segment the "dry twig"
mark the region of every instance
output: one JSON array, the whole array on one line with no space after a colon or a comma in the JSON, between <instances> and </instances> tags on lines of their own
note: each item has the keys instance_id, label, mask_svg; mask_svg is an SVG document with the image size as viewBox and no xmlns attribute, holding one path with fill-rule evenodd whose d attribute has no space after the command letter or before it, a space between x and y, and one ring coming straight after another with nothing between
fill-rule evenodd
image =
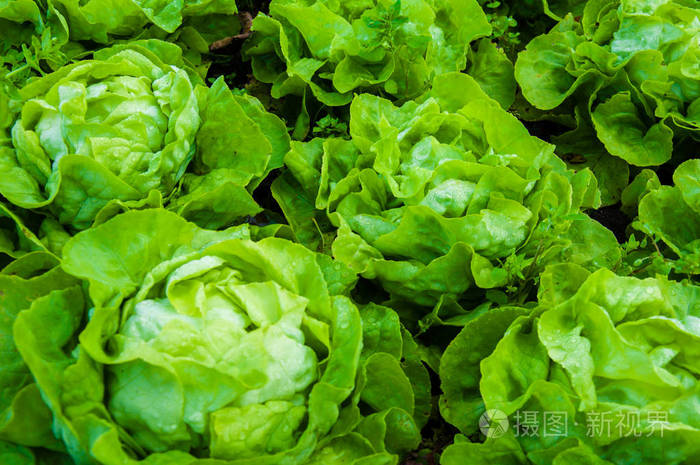
<instances>
[{"instance_id":1,"label":"dry twig","mask_svg":"<svg viewBox=\"0 0 700 465\"><path fill-rule=\"evenodd\" d=\"M241 31L239 34L221 39L214 42L209 47L210 51L215 51L226 47L232 44L236 40L243 40L249 37L251 33L252 23L253 19L250 12L245 11L238 14L241 25Z\"/></svg>"}]
</instances>

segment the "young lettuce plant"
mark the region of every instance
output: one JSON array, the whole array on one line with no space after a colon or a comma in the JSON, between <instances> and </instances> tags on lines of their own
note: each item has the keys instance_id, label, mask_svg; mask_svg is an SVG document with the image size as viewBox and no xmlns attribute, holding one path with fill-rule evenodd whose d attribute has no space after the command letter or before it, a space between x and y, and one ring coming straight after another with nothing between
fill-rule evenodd
<instances>
[{"instance_id":1,"label":"young lettuce plant","mask_svg":"<svg viewBox=\"0 0 700 465\"><path fill-rule=\"evenodd\" d=\"M327 213L338 234L332 244L332 255L366 278L375 280L395 299L438 309L459 308L458 300L472 296L482 298L484 289L510 290L516 299L524 299L544 264L560 261L572 261L588 267L611 266L620 258L617 243L611 232L580 212L599 203L595 179L589 170L573 173L554 154L554 147L528 134L524 126L486 95L472 77L455 72L437 77L430 93L419 102L409 102L398 108L386 100L366 94L357 96L351 105L350 141L331 139L294 144L285 159L289 172L273 184L273 191L298 238L314 248L318 242L317 227L323 228L323 216Z\"/></svg>"},{"instance_id":2,"label":"young lettuce plant","mask_svg":"<svg viewBox=\"0 0 700 465\"><path fill-rule=\"evenodd\" d=\"M508 308L486 313L466 326L442 356L440 372L444 393L440 407L446 419L457 426L464 435L473 435L480 427L487 439L483 442L472 442L459 434L441 457L441 465L491 464L496 456L502 464L580 463L593 464L650 463L692 463L700 452L699 380L700 310L698 303L700 288L694 285L664 279L620 277L605 268L591 274L576 265L560 264L548 269L542 276L538 307L532 310Z\"/></svg>"},{"instance_id":3,"label":"young lettuce plant","mask_svg":"<svg viewBox=\"0 0 700 465\"><path fill-rule=\"evenodd\" d=\"M558 15L563 16L570 12L576 15L580 15L587 0L478 0L485 12L493 30L491 36L507 54L509 58L515 59L517 54L532 38L549 30L551 26L561 19Z\"/></svg>"},{"instance_id":4,"label":"young lettuce plant","mask_svg":"<svg viewBox=\"0 0 700 465\"><path fill-rule=\"evenodd\" d=\"M285 231L278 226L261 229L244 225L222 231L203 230L165 209L126 212L73 237L65 247L62 268L71 278L87 281L89 298L83 306L80 290L71 288L32 302L13 324L15 341L53 415L55 435L63 441L76 464L262 465L267 464L395 464L397 454L417 447L420 440L419 428L429 413L429 381L409 335L401 329L397 315L388 308L372 305L359 309L347 296L357 276L341 263L274 235Z\"/></svg>"},{"instance_id":5,"label":"young lettuce plant","mask_svg":"<svg viewBox=\"0 0 700 465\"><path fill-rule=\"evenodd\" d=\"M74 44L70 48L66 47L69 41L69 33L64 19L51 5L45 6L32 0L17 0L3 3L0 7L0 79L11 82L20 87L30 78L45 75L47 71L55 70L67 63L70 57L81 53L81 47Z\"/></svg>"}]
</instances>

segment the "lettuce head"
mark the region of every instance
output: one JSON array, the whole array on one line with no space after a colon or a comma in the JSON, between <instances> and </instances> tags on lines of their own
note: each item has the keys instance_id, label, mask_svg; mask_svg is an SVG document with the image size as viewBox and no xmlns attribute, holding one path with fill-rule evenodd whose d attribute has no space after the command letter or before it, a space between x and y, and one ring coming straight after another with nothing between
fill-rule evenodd
<instances>
[{"instance_id":1,"label":"lettuce head","mask_svg":"<svg viewBox=\"0 0 700 465\"><path fill-rule=\"evenodd\" d=\"M451 73L436 78L431 92L418 102L410 102L398 107L386 100L366 94L357 96L351 105L350 140L332 139L293 144L285 159L290 172L276 181L272 188L299 239L314 247L322 239L331 241L333 255L366 278L374 280L395 299L416 305L458 308L462 298L483 299L485 289L506 289L517 282L524 299L535 272L551 261L573 261L592 268L607 264L611 266L619 257L616 240L607 229L579 212L600 202L595 179L589 170L569 171L554 154L554 147L528 134L524 126L481 90L476 81L466 74ZM325 225L331 233L320 238L313 233Z\"/></svg>"},{"instance_id":2,"label":"lettuce head","mask_svg":"<svg viewBox=\"0 0 700 465\"><path fill-rule=\"evenodd\" d=\"M53 429L77 464L264 464L395 463L396 454L416 447L420 439L418 427L430 412L427 373L413 353L412 338L401 329L397 315L386 307L371 305L360 310L347 296L357 276L342 264L272 234L285 232L283 227L253 228L246 225L220 231L204 230L163 209L127 212L75 236L65 245L61 271L70 279L87 281L87 296L76 285L33 301L14 321L14 340L53 415Z\"/></svg>"},{"instance_id":3,"label":"lettuce head","mask_svg":"<svg viewBox=\"0 0 700 465\"><path fill-rule=\"evenodd\" d=\"M145 41L131 46L107 49L96 53L94 59L78 62L30 83L20 90L21 103L12 105L16 109L14 123L2 125L8 128L0 146L0 168L4 174L0 181L0 192L9 202L26 209L47 209L61 222L80 230L89 226L102 207L111 200L139 200L155 189L167 197L181 177L194 154L196 134L200 126L199 105L194 89L196 81L182 68L181 53L177 46L158 41Z\"/></svg>"},{"instance_id":4,"label":"lettuce head","mask_svg":"<svg viewBox=\"0 0 700 465\"><path fill-rule=\"evenodd\" d=\"M653 278L621 277L604 268L591 274L576 265L564 264L548 268L542 275L538 306L534 308L501 308L495 313L486 313L466 326L442 356L440 371L444 394L441 400L441 410L446 419L457 426L464 435L469 435L489 425L489 417L508 422L510 426L492 433L487 429L485 442L473 442L459 434L454 444L446 449L441 458L442 465L493 463L494 457L504 464L580 463L591 464L694 463L700 452L699 379L698 350L700 339L700 288L692 283ZM559 419L555 426L550 420L555 416Z\"/></svg>"},{"instance_id":5,"label":"lettuce head","mask_svg":"<svg viewBox=\"0 0 700 465\"><path fill-rule=\"evenodd\" d=\"M696 156L695 147L700 136L700 89L698 78L700 18L697 2L673 1L596 0L587 2L581 15L567 15L549 32L534 38L520 54L515 65L515 76L525 99L541 112L540 118L563 122L573 129L553 138L561 153L584 158L586 164L595 170L606 196L605 203L611 205L619 202L621 192L629 182L629 166L652 167L671 162L675 164Z\"/></svg>"}]
</instances>

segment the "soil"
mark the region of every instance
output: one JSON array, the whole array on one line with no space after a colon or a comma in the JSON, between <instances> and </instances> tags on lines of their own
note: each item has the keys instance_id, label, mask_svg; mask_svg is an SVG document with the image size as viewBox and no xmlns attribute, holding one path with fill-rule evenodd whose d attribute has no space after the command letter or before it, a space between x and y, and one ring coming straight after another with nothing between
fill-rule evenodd
<instances>
[{"instance_id":1,"label":"soil","mask_svg":"<svg viewBox=\"0 0 700 465\"><path fill-rule=\"evenodd\" d=\"M620 203L612 206L603 207L596 210L592 210L587 212L589 216L613 232L619 243L627 241L627 236L626 232L627 228L631 222L630 218L620 210Z\"/></svg>"}]
</instances>

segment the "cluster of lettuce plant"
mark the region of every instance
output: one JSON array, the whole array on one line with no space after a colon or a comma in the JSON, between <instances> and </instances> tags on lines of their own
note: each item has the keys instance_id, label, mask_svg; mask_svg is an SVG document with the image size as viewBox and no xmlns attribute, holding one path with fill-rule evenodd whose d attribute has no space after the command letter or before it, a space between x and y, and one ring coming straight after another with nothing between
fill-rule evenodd
<instances>
[{"instance_id":1,"label":"cluster of lettuce plant","mask_svg":"<svg viewBox=\"0 0 700 465\"><path fill-rule=\"evenodd\" d=\"M10 0L0 3L0 464L15 465L554 465L696 465L700 453L700 164L697 159L700 8L696 0L240 0Z\"/></svg>"}]
</instances>

